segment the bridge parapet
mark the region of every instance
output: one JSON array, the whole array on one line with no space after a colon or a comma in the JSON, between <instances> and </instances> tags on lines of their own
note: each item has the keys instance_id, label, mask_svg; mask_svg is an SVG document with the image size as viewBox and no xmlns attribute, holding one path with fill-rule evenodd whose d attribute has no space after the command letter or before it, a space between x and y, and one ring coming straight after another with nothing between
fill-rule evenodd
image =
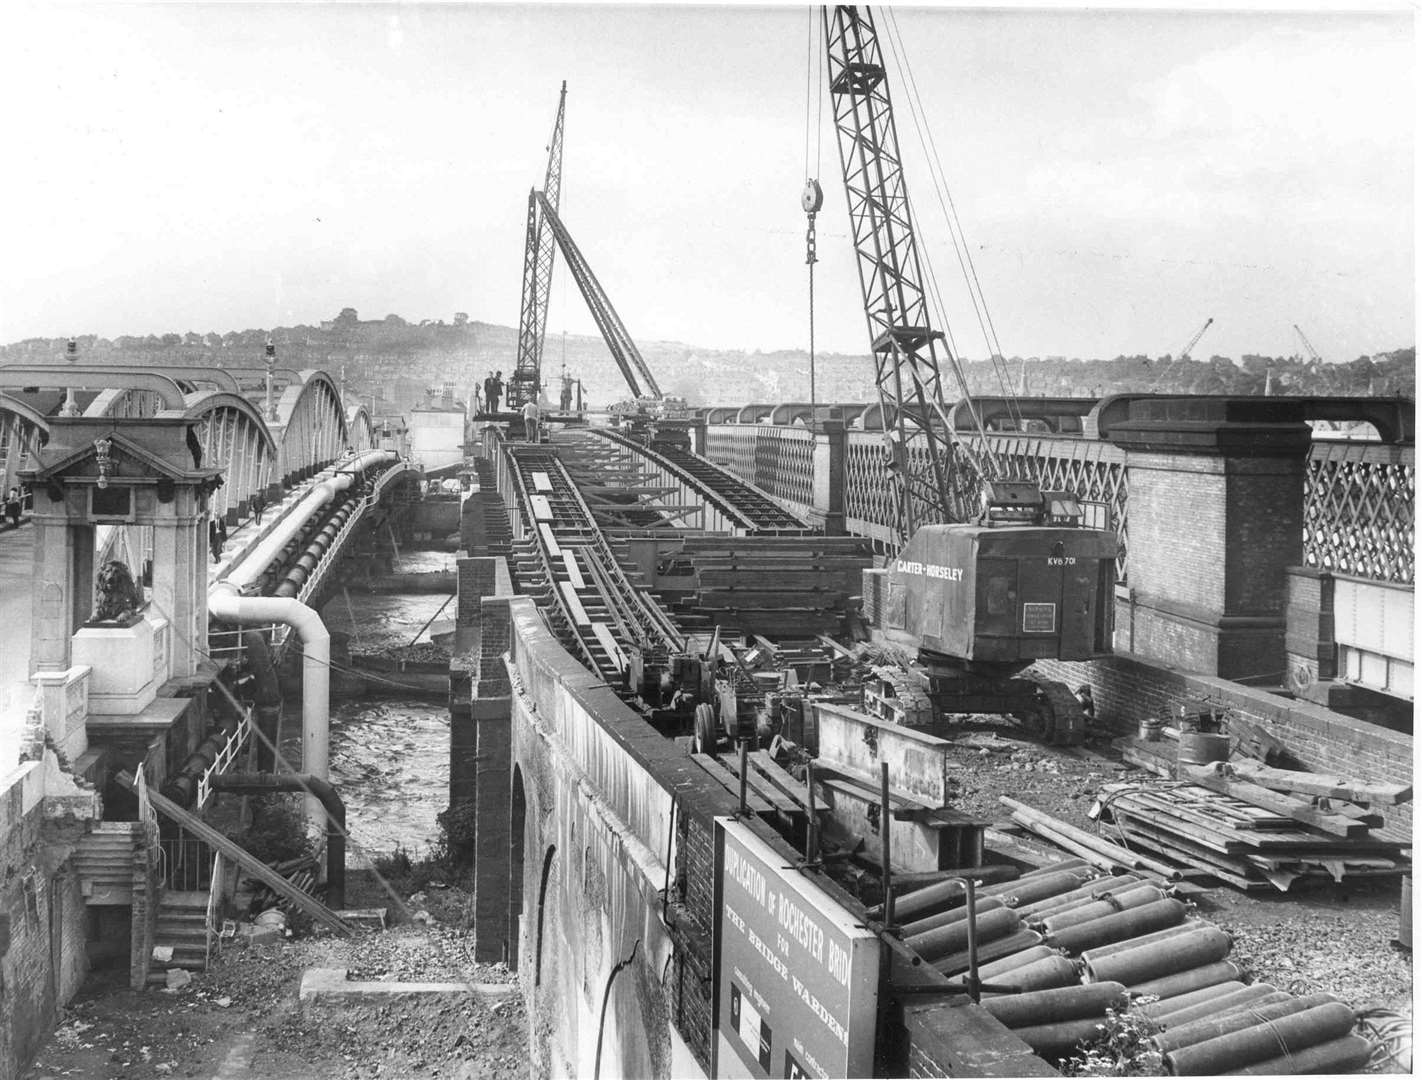
<instances>
[{"instance_id":1,"label":"bridge parapet","mask_svg":"<svg viewBox=\"0 0 1422 1080\"><path fill-rule=\"evenodd\" d=\"M1412 584L1415 571L1415 452L1413 446L1370 441L1344 441L1315 437L1308 450L1304 480L1304 565L1393 583ZM1083 435L990 431L987 437L1015 472L1049 488L1075 491L1084 502L1089 526L1115 529L1122 545L1117 577L1129 580L1129 489L1123 448L1099 437L1099 420L1091 419L1098 403L1091 403ZM797 425L788 427L715 421L730 409L708 411L705 454L770 493L798 513L818 518L833 509L822 494L831 491L830 478L820 475L831 459L803 451L800 444L825 439ZM892 481L880 432L849 430L842 459L842 510L848 532L869 537L886 549L892 546L896 513ZM1126 418L1123 403L1107 416L1107 425ZM1386 414L1400 416L1398 403L1383 402ZM1400 419L1392 431L1410 431ZM924 453L923 448L910 444L909 454ZM1105 400L1124 403L1124 396Z\"/></svg>"}]
</instances>

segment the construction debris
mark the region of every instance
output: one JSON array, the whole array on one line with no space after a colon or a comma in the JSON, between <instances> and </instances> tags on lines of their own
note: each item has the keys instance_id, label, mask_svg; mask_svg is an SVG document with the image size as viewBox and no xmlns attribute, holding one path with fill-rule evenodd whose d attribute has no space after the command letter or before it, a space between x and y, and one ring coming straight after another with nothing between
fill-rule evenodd
<instances>
[{"instance_id":1,"label":"construction debris","mask_svg":"<svg viewBox=\"0 0 1422 1080\"><path fill-rule=\"evenodd\" d=\"M1212 766L1184 767L1188 780L1109 784L1103 788L1099 820L1113 824L1121 845L1155 854L1167 863L1202 871L1242 889L1287 889L1301 877L1326 875L1338 882L1350 877L1405 874L1411 863L1402 855L1408 844L1377 832L1381 819L1347 803L1324 809L1308 801L1229 778L1223 762Z\"/></svg>"}]
</instances>

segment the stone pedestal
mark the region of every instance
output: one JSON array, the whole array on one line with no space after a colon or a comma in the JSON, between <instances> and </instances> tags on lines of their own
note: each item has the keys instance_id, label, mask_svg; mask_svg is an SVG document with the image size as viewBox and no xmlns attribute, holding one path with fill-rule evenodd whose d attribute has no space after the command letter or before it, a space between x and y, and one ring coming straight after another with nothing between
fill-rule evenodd
<instances>
[{"instance_id":1,"label":"stone pedestal","mask_svg":"<svg viewBox=\"0 0 1422 1080\"><path fill-rule=\"evenodd\" d=\"M91 712L112 715L134 715L142 712L154 699L158 686L167 679L165 636L167 620L141 618L131 626L90 626L82 628L73 635L72 652L76 666L87 665L92 669L89 685L89 708Z\"/></svg>"},{"instance_id":2,"label":"stone pedestal","mask_svg":"<svg viewBox=\"0 0 1422 1080\"><path fill-rule=\"evenodd\" d=\"M77 666L66 670L37 672L32 678L39 689L41 712L45 729L54 746L72 765L88 750L86 723L89 708L89 689L91 668L83 666Z\"/></svg>"},{"instance_id":3,"label":"stone pedestal","mask_svg":"<svg viewBox=\"0 0 1422 1080\"><path fill-rule=\"evenodd\" d=\"M1269 400L1205 399L1133 402L1131 419L1113 425L1110 438L1125 449L1129 500L1130 593L1118 600L1118 643L1145 658L1220 677L1281 682L1285 679L1285 614L1288 568L1302 562L1304 478L1311 433L1306 423L1269 413Z\"/></svg>"},{"instance_id":4,"label":"stone pedestal","mask_svg":"<svg viewBox=\"0 0 1422 1080\"><path fill-rule=\"evenodd\" d=\"M820 422L815 433L813 456L813 511L827 535L845 535L844 504L844 482L847 439L847 430L844 421L839 419L827 419Z\"/></svg>"}]
</instances>

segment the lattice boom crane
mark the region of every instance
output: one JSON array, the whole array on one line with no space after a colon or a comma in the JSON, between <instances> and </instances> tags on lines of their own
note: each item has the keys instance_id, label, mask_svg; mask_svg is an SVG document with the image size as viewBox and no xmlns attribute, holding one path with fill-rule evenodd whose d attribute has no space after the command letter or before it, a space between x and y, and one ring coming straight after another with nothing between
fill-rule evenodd
<instances>
[{"instance_id":1,"label":"lattice boom crane","mask_svg":"<svg viewBox=\"0 0 1422 1080\"><path fill-rule=\"evenodd\" d=\"M891 466L901 480L900 523L906 541L885 569L876 632L889 641L917 647L917 663L899 673L884 667L882 694L865 687L877 713L902 723L929 722L942 713L998 712L1018 716L1052 739L1077 742L1082 734L1082 710L1062 684L1016 677L1038 659L1083 660L1110 652L1116 536L1108 531L1080 528L1080 507L1067 492L1043 493L1033 482L1003 479L980 424L973 445L955 435L943 397L938 347L969 398L961 368L941 332L932 327L879 38L868 9L842 6L823 9L829 83L858 270L885 424L895 424Z\"/></svg>"},{"instance_id":2,"label":"lattice boom crane","mask_svg":"<svg viewBox=\"0 0 1422 1080\"><path fill-rule=\"evenodd\" d=\"M554 259L554 240L539 212L538 191L529 193L518 346L514 372L509 379L506 400L508 409L513 410L530 401L536 402L541 384L541 363ZM562 86L541 196L556 212L560 197L564 122L567 87L564 81Z\"/></svg>"}]
</instances>

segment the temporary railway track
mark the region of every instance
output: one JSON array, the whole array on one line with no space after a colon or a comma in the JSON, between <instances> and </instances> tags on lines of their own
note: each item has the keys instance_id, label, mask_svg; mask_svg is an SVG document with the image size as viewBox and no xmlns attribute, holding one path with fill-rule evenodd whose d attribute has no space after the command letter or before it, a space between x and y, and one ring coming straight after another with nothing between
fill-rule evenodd
<instances>
[{"instance_id":1,"label":"temporary railway track","mask_svg":"<svg viewBox=\"0 0 1422 1080\"><path fill-rule=\"evenodd\" d=\"M706 503L715 507L739 535L801 535L814 532L804 521L778 504L763 492L726 470L684 448L665 444L646 445L622 433L608 429L575 429L557 434L557 442L574 453L595 452L598 446L615 445L631 452L634 459L643 462L648 470L659 470L668 477L682 483Z\"/></svg>"},{"instance_id":2,"label":"temporary railway track","mask_svg":"<svg viewBox=\"0 0 1422 1080\"><path fill-rule=\"evenodd\" d=\"M682 635L656 602L631 580L614 555L588 507L552 446L512 445L508 449L512 473L528 531L515 550L515 572L525 592L538 599L555 633L586 665L614 686L624 685L630 647L664 663L667 656L684 648Z\"/></svg>"}]
</instances>

